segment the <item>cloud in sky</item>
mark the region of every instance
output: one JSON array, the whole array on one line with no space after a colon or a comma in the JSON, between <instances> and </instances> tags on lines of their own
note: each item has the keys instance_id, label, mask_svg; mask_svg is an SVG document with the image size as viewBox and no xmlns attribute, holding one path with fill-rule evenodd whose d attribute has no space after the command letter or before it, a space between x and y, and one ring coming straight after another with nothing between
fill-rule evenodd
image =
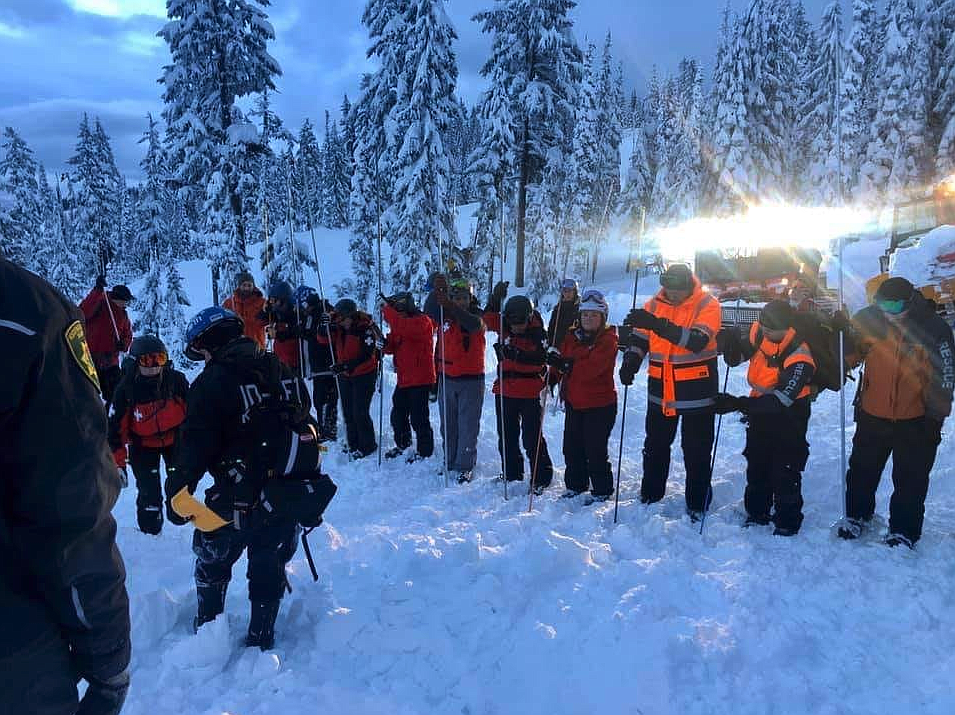
<instances>
[{"instance_id":1,"label":"cloud in sky","mask_svg":"<svg viewBox=\"0 0 955 715\"><path fill-rule=\"evenodd\" d=\"M15 126L52 172L62 170L74 149L78 124L83 112L100 117L112 139L121 170L136 181L142 148L135 143L146 125L145 113L161 113L161 86L156 82L169 58L164 42L155 35L165 22L165 0L1 0L0 9L0 126ZM365 55L367 36L360 20L365 0L273 0L267 10L278 37L269 49L283 68L274 107L294 132L307 116L320 128L327 109L337 116L344 93L354 100L361 73L375 70ZM663 73L672 70L683 56L697 57L709 71L715 52L722 0L580 0L573 13L578 43L601 42L610 29L616 57L623 62L628 85L642 88L654 65ZM492 5L492 0L446 0L447 11L460 37L455 47L459 68L458 92L471 104L477 100L485 85L479 73L491 43L471 19L476 12ZM805 0L811 18L818 19L827 0ZM737 10L749 5L749 0L731 0Z\"/></svg>"}]
</instances>

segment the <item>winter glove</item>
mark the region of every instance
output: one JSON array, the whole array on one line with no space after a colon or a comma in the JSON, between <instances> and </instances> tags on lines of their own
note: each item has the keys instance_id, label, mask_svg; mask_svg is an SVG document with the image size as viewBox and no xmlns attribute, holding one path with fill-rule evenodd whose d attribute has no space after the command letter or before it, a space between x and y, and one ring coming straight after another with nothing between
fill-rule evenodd
<instances>
[{"instance_id":1,"label":"winter glove","mask_svg":"<svg viewBox=\"0 0 955 715\"><path fill-rule=\"evenodd\" d=\"M620 325L617 330L618 336L618 351L625 352L630 345L631 347L633 336L633 328L628 325Z\"/></svg>"},{"instance_id":2,"label":"winter glove","mask_svg":"<svg viewBox=\"0 0 955 715\"><path fill-rule=\"evenodd\" d=\"M642 357L638 352L628 351L624 355L619 372L619 377L622 385L629 387L633 384L634 378L642 363Z\"/></svg>"},{"instance_id":3,"label":"winter glove","mask_svg":"<svg viewBox=\"0 0 955 715\"><path fill-rule=\"evenodd\" d=\"M716 414L722 415L734 412L747 412L748 402L747 398L733 396L727 393L718 393L715 398L715 408Z\"/></svg>"},{"instance_id":4,"label":"winter glove","mask_svg":"<svg viewBox=\"0 0 955 715\"><path fill-rule=\"evenodd\" d=\"M516 361L521 356L521 351L516 347L512 345L506 340L501 349L501 352L505 359Z\"/></svg>"},{"instance_id":5,"label":"winter glove","mask_svg":"<svg viewBox=\"0 0 955 715\"><path fill-rule=\"evenodd\" d=\"M561 378L560 373L555 370L550 370L548 376L548 385L551 391L552 396L555 388L559 383Z\"/></svg>"},{"instance_id":6,"label":"winter glove","mask_svg":"<svg viewBox=\"0 0 955 715\"><path fill-rule=\"evenodd\" d=\"M85 678L88 683L88 687L75 715L118 715L122 709L128 691L130 680L128 669L119 674L104 681L93 678Z\"/></svg>"},{"instance_id":7,"label":"winter glove","mask_svg":"<svg viewBox=\"0 0 955 715\"><path fill-rule=\"evenodd\" d=\"M105 276L99 275L96 279L95 286L97 289L104 290L107 286L107 282Z\"/></svg>"},{"instance_id":8,"label":"winter glove","mask_svg":"<svg viewBox=\"0 0 955 715\"><path fill-rule=\"evenodd\" d=\"M552 367L557 367L563 360L560 350L554 347L549 347L545 353L545 360L546 364Z\"/></svg>"},{"instance_id":9,"label":"winter glove","mask_svg":"<svg viewBox=\"0 0 955 715\"><path fill-rule=\"evenodd\" d=\"M832 316L830 320L830 325L834 333L843 332L849 333L852 329L852 324L846 311L844 310L837 310Z\"/></svg>"},{"instance_id":10,"label":"winter glove","mask_svg":"<svg viewBox=\"0 0 955 715\"><path fill-rule=\"evenodd\" d=\"M336 363L331 366L330 370L334 376L338 376L342 375L348 371L348 366L344 363Z\"/></svg>"},{"instance_id":11,"label":"winter glove","mask_svg":"<svg viewBox=\"0 0 955 715\"><path fill-rule=\"evenodd\" d=\"M429 390L428 396L429 402L433 403L437 403L438 393L438 384L434 383Z\"/></svg>"},{"instance_id":12,"label":"winter glove","mask_svg":"<svg viewBox=\"0 0 955 715\"><path fill-rule=\"evenodd\" d=\"M660 328L662 320L643 308L638 308L630 311L624 321L624 324L634 328L646 330L656 331Z\"/></svg>"},{"instance_id":13,"label":"winter glove","mask_svg":"<svg viewBox=\"0 0 955 715\"><path fill-rule=\"evenodd\" d=\"M319 325L326 329L331 324L332 318L331 314L327 312L323 312L319 317Z\"/></svg>"},{"instance_id":14,"label":"winter glove","mask_svg":"<svg viewBox=\"0 0 955 715\"><path fill-rule=\"evenodd\" d=\"M374 339L374 345L378 351L384 351L387 345L388 336L379 336Z\"/></svg>"},{"instance_id":15,"label":"winter glove","mask_svg":"<svg viewBox=\"0 0 955 715\"><path fill-rule=\"evenodd\" d=\"M115 348L117 352L124 352L127 346L123 340L118 337L115 341Z\"/></svg>"},{"instance_id":16,"label":"winter glove","mask_svg":"<svg viewBox=\"0 0 955 715\"><path fill-rule=\"evenodd\" d=\"M166 512L168 521L177 526L185 526L190 520L184 517L183 517L177 513L171 504L171 499L166 499Z\"/></svg>"},{"instance_id":17,"label":"winter glove","mask_svg":"<svg viewBox=\"0 0 955 715\"><path fill-rule=\"evenodd\" d=\"M319 295L315 294L309 294L306 298L306 304L309 309L315 310L321 306L321 299Z\"/></svg>"},{"instance_id":18,"label":"winter glove","mask_svg":"<svg viewBox=\"0 0 955 715\"><path fill-rule=\"evenodd\" d=\"M740 334L737 328L722 328L717 334L716 343L717 341L717 350L720 354L737 353L741 351L740 342Z\"/></svg>"},{"instance_id":19,"label":"winter glove","mask_svg":"<svg viewBox=\"0 0 955 715\"><path fill-rule=\"evenodd\" d=\"M943 421L926 416L924 420L926 431L932 444L937 445L941 444Z\"/></svg>"},{"instance_id":20,"label":"winter glove","mask_svg":"<svg viewBox=\"0 0 955 715\"><path fill-rule=\"evenodd\" d=\"M120 465L117 469L119 478L121 482L123 488L128 487L128 476L127 472L126 467Z\"/></svg>"}]
</instances>

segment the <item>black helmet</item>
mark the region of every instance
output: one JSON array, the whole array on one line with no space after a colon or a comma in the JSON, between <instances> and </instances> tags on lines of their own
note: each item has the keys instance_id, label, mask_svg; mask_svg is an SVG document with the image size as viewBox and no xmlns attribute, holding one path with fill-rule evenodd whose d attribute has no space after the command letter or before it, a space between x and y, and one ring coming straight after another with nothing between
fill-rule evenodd
<instances>
[{"instance_id":1,"label":"black helmet","mask_svg":"<svg viewBox=\"0 0 955 715\"><path fill-rule=\"evenodd\" d=\"M202 310L193 317L187 327L185 337L185 356L191 360L200 361L204 359L202 354L198 352L201 348L212 353L237 338L243 335L244 324L241 318L233 312L217 306L213 306Z\"/></svg>"},{"instance_id":2,"label":"black helmet","mask_svg":"<svg viewBox=\"0 0 955 715\"><path fill-rule=\"evenodd\" d=\"M268 298L270 299L281 300L291 305L293 302L293 290L291 286L288 282L279 280L270 284L268 291Z\"/></svg>"},{"instance_id":3,"label":"black helmet","mask_svg":"<svg viewBox=\"0 0 955 715\"><path fill-rule=\"evenodd\" d=\"M396 310L407 313L414 312L416 309L416 304L413 295L409 292L399 292L388 298L388 301Z\"/></svg>"},{"instance_id":4,"label":"black helmet","mask_svg":"<svg viewBox=\"0 0 955 715\"><path fill-rule=\"evenodd\" d=\"M789 302L777 299L769 302L761 309L759 316L759 324L764 328L770 330L786 330L792 327L795 311Z\"/></svg>"},{"instance_id":5,"label":"black helmet","mask_svg":"<svg viewBox=\"0 0 955 715\"><path fill-rule=\"evenodd\" d=\"M504 307L504 312L505 318L509 323L518 324L526 323L530 318L534 310L533 302L527 296L521 295L515 295L508 299Z\"/></svg>"},{"instance_id":6,"label":"black helmet","mask_svg":"<svg viewBox=\"0 0 955 715\"><path fill-rule=\"evenodd\" d=\"M354 315L359 310L354 300L347 298L343 298L335 304L334 309L337 315L342 318L348 318Z\"/></svg>"},{"instance_id":7,"label":"black helmet","mask_svg":"<svg viewBox=\"0 0 955 715\"><path fill-rule=\"evenodd\" d=\"M168 355L168 351L165 345L159 337L147 334L136 338L132 341L129 352L130 356L137 359L144 355L158 353L162 353Z\"/></svg>"}]
</instances>

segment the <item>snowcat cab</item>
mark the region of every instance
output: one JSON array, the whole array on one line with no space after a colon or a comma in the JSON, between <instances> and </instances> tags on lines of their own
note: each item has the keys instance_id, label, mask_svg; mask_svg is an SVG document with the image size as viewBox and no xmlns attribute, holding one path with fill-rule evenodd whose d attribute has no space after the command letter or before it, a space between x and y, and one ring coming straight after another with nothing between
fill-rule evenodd
<instances>
[{"instance_id":1,"label":"snowcat cab","mask_svg":"<svg viewBox=\"0 0 955 715\"><path fill-rule=\"evenodd\" d=\"M825 276L819 273L823 255L817 249L793 247L766 247L753 250L739 249L698 251L695 256L695 273L705 288L721 302L723 325L743 328L756 321L763 306L772 299L787 299L790 288L798 282L807 288L818 308L831 313L838 302L825 285Z\"/></svg>"}]
</instances>

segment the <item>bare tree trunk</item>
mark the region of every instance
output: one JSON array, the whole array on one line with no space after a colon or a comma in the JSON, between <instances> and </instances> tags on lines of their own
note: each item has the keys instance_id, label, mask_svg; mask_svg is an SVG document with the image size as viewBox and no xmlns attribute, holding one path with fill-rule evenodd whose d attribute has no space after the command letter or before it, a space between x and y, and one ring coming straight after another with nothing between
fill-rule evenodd
<instances>
[{"instance_id":1,"label":"bare tree trunk","mask_svg":"<svg viewBox=\"0 0 955 715\"><path fill-rule=\"evenodd\" d=\"M528 124L525 118L524 123L524 132L519 181L518 194L516 247L515 262L515 287L524 287L525 237L527 199L527 186L529 179L529 155Z\"/></svg>"}]
</instances>

